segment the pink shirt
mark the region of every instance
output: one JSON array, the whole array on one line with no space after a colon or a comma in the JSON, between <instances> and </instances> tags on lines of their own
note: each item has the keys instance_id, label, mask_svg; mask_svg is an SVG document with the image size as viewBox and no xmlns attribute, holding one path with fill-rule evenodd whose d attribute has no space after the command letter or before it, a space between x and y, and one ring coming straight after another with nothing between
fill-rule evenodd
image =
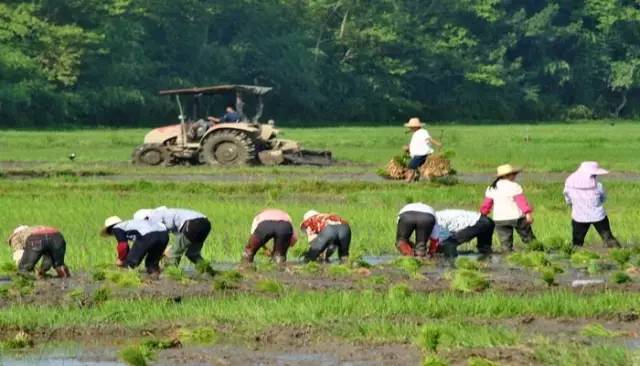
<instances>
[{"instance_id":1,"label":"pink shirt","mask_svg":"<svg viewBox=\"0 0 640 366\"><path fill-rule=\"evenodd\" d=\"M277 209L265 209L258 214L254 219L252 223L251 230L251 234L253 234L260 223L266 221L283 221L287 222L292 223L291 217L284 211ZM297 235L294 229L292 239L292 243L295 243L297 240Z\"/></svg>"},{"instance_id":2,"label":"pink shirt","mask_svg":"<svg viewBox=\"0 0 640 366\"><path fill-rule=\"evenodd\" d=\"M606 199L606 195L602 184L596 181L595 177L582 175L579 173L574 173L565 182L564 194L566 202L572 209L572 219L577 222L584 223L592 223L602 221L606 216L606 212L603 206Z\"/></svg>"}]
</instances>

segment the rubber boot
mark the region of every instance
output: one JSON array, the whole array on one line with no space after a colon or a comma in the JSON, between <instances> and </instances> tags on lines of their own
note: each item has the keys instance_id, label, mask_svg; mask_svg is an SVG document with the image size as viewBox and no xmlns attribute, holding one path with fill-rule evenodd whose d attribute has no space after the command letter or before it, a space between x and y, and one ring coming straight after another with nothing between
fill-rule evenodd
<instances>
[{"instance_id":1,"label":"rubber boot","mask_svg":"<svg viewBox=\"0 0 640 366\"><path fill-rule=\"evenodd\" d=\"M414 256L415 254L413 248L408 242L402 240L398 242L396 246L402 255L407 256Z\"/></svg>"}]
</instances>

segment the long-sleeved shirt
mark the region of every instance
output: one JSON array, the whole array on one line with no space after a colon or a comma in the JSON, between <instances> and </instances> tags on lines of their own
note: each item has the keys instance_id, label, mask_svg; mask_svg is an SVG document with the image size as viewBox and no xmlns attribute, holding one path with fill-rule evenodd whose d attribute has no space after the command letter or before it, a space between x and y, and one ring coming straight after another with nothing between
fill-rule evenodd
<instances>
[{"instance_id":1,"label":"long-sleeved shirt","mask_svg":"<svg viewBox=\"0 0 640 366\"><path fill-rule=\"evenodd\" d=\"M193 210L173 208L157 208L159 209L154 209L148 217L148 221L164 225L168 231L175 233L179 232L186 221L207 217L203 214Z\"/></svg>"},{"instance_id":2,"label":"long-sleeved shirt","mask_svg":"<svg viewBox=\"0 0 640 366\"><path fill-rule=\"evenodd\" d=\"M165 226L161 224L145 220L127 220L119 223L113 226L111 230L118 243L117 248L118 257L121 261L125 259L129 251L128 241L130 240L135 241L150 233L157 232L166 232L167 230Z\"/></svg>"},{"instance_id":3,"label":"long-sleeved shirt","mask_svg":"<svg viewBox=\"0 0 640 366\"><path fill-rule=\"evenodd\" d=\"M518 183L505 179L501 179L496 184L496 188L490 187L486 190L485 197L480 210L481 214L488 215L493 210L493 219L496 221L501 221L516 220L533 211L531 206L525 196L522 188Z\"/></svg>"},{"instance_id":4,"label":"long-sleeved shirt","mask_svg":"<svg viewBox=\"0 0 640 366\"><path fill-rule=\"evenodd\" d=\"M260 223L267 221L282 221L292 223L292 220L289 214L284 211L277 209L265 209L255 216L252 222L251 230L251 234L253 234ZM297 234L295 230L293 230L293 234L289 245L294 245L298 239Z\"/></svg>"},{"instance_id":5,"label":"long-sleeved shirt","mask_svg":"<svg viewBox=\"0 0 640 366\"><path fill-rule=\"evenodd\" d=\"M601 183L597 182L593 179L592 185L583 185L579 186L573 183L571 180L567 179L564 189L564 196L567 203L572 208L572 219L577 222L584 223L591 223L603 220L606 216L606 212L603 205L606 200L606 193Z\"/></svg>"},{"instance_id":6,"label":"long-sleeved shirt","mask_svg":"<svg viewBox=\"0 0 640 366\"><path fill-rule=\"evenodd\" d=\"M447 231L452 232L456 232L476 224L482 215L478 212L465 210L451 209L436 211L437 222L440 226Z\"/></svg>"}]
</instances>

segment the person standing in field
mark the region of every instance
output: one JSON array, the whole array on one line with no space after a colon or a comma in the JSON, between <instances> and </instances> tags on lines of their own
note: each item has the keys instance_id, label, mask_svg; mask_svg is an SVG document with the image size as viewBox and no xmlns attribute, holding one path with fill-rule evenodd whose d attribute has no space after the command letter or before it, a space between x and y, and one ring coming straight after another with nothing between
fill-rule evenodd
<instances>
[{"instance_id":1,"label":"person standing in field","mask_svg":"<svg viewBox=\"0 0 640 366\"><path fill-rule=\"evenodd\" d=\"M402 255L409 256L414 256L423 258L428 255L433 256L438 251L440 226L438 225L435 211L432 207L420 202L406 204L399 212L397 218L397 225L396 246ZM415 246L410 239L415 231ZM427 241L429 242L428 248Z\"/></svg>"},{"instance_id":2,"label":"person standing in field","mask_svg":"<svg viewBox=\"0 0 640 366\"><path fill-rule=\"evenodd\" d=\"M596 180L598 176L608 174L608 171L599 167L598 163L594 161L588 161L581 163L578 169L565 180L564 195L566 202L572 209L572 237L573 245L579 247L583 246L585 237L591 225L595 227L607 247L620 247L619 243L612 233L609 220L603 205L606 200L606 194L602 184Z\"/></svg>"},{"instance_id":3,"label":"person standing in field","mask_svg":"<svg viewBox=\"0 0 640 366\"><path fill-rule=\"evenodd\" d=\"M202 213L192 210L176 208L168 208L164 205L155 209L142 209L137 211L133 216L134 220L147 220L152 223L161 224L170 232L176 235L176 242L172 245L168 245L165 251L166 263L168 265L178 266L183 256L186 256L191 262L197 266L205 262L201 254L204 243L210 232L212 227L210 220Z\"/></svg>"},{"instance_id":4,"label":"person standing in field","mask_svg":"<svg viewBox=\"0 0 640 366\"><path fill-rule=\"evenodd\" d=\"M273 238L274 246L271 255L274 261L278 264L284 264L286 260L288 249L294 246L297 241L297 236L293 227L291 217L284 211L277 209L265 209L255 216L252 222L250 237L242 255L242 263L253 263L256 252Z\"/></svg>"},{"instance_id":5,"label":"person standing in field","mask_svg":"<svg viewBox=\"0 0 640 366\"><path fill-rule=\"evenodd\" d=\"M420 175L419 170L422 165L426 162L429 155L433 154L434 150L433 146L442 147L442 144L437 140L431 137L428 131L424 127L424 125L419 118L413 117L404 126L412 132L412 136L408 148L410 159L408 166L408 170L405 177L405 182L412 182L419 179Z\"/></svg>"},{"instance_id":6,"label":"person standing in field","mask_svg":"<svg viewBox=\"0 0 640 366\"><path fill-rule=\"evenodd\" d=\"M352 232L349 223L341 217L335 214L320 213L314 210L309 210L304 214L302 222L300 226L306 233L309 243L309 249L305 254L305 261L309 262L318 260L322 255L325 262L328 262L332 254L337 250L339 259L342 264L348 261Z\"/></svg>"},{"instance_id":7,"label":"person standing in field","mask_svg":"<svg viewBox=\"0 0 640 366\"><path fill-rule=\"evenodd\" d=\"M33 272L38 262L42 259L41 267L35 272L38 277L44 277L48 270L53 266L59 278L65 278L70 277L70 272L64 261L66 252L66 242L63 236L59 230L55 228L46 226L30 226L22 225L15 228L7 241L13 252L13 258L16 263L19 273L28 273Z\"/></svg>"},{"instance_id":8,"label":"person standing in field","mask_svg":"<svg viewBox=\"0 0 640 366\"><path fill-rule=\"evenodd\" d=\"M146 270L150 274L160 274L160 268L159 263L167 246L169 240L169 236L165 227L161 224L152 222L145 220L130 220L124 221L116 216L111 216L105 220L104 225L100 233L103 237L113 236L117 241L117 257L116 264L121 267L134 268L138 266L144 258ZM129 247L129 241L133 241L133 245Z\"/></svg>"},{"instance_id":9,"label":"person standing in field","mask_svg":"<svg viewBox=\"0 0 640 366\"><path fill-rule=\"evenodd\" d=\"M455 257L458 255L457 246L477 238L477 249L479 253L484 255L491 254L492 250L492 239L495 225L491 218L474 211L451 209L441 210L436 212L436 216L437 222L440 227L441 252L448 257Z\"/></svg>"},{"instance_id":10,"label":"person standing in field","mask_svg":"<svg viewBox=\"0 0 640 366\"><path fill-rule=\"evenodd\" d=\"M513 251L513 230L517 231L522 240L526 244L531 242L536 239L532 229L533 217L533 210L524 194L523 189L515 180L521 169L517 169L508 164L498 166L496 178L486 191L484 200L481 206L480 213L487 216L493 211L493 219L498 236L503 250L508 251Z\"/></svg>"}]
</instances>

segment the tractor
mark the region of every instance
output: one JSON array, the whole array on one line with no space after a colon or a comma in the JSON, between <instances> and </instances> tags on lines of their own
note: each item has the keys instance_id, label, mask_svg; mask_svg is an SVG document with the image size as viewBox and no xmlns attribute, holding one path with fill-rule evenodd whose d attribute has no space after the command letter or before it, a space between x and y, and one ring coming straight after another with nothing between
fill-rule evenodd
<instances>
[{"instance_id":1,"label":"tractor","mask_svg":"<svg viewBox=\"0 0 640 366\"><path fill-rule=\"evenodd\" d=\"M259 122L264 110L263 96L271 91L270 87L247 85L220 85L182 89L162 90L158 94L175 98L179 112L179 123L154 129L146 134L143 144L135 148L132 159L135 164L155 166L208 164L214 166L300 164L323 166L330 165L334 162L330 151L314 151L302 149L296 141L278 138L279 132L273 120L263 123ZM238 122L216 122L216 118L209 117L214 96L221 96L234 102L238 118ZM246 104L250 99L255 103L255 113L252 118L247 117ZM188 117L184 109L185 102L191 111Z\"/></svg>"}]
</instances>

